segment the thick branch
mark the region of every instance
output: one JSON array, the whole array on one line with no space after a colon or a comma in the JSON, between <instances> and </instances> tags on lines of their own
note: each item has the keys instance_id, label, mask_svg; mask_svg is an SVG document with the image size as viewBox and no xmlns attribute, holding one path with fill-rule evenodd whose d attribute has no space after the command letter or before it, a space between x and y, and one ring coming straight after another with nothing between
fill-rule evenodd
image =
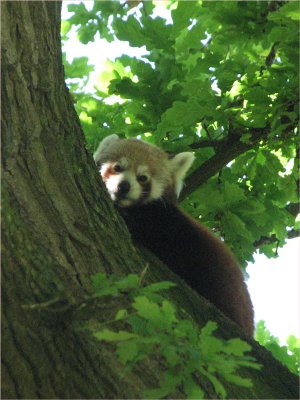
<instances>
[{"instance_id":1,"label":"thick branch","mask_svg":"<svg viewBox=\"0 0 300 400\"><path fill-rule=\"evenodd\" d=\"M209 147L215 148L218 147L224 143L225 141L224 139L220 140L212 140L202 139L204 140L199 140L199 141L194 143L189 146L190 148L196 150L194 149Z\"/></svg>"},{"instance_id":2,"label":"thick branch","mask_svg":"<svg viewBox=\"0 0 300 400\"><path fill-rule=\"evenodd\" d=\"M252 137L250 143L244 143L240 141L240 135L229 133L226 141L218 147L215 154L211 158L206 161L186 179L186 186L181 193L180 202L194 191L202 184L217 173L231 161L241 154L253 147L261 140L261 138L267 135L268 127L263 129L251 129Z\"/></svg>"},{"instance_id":3,"label":"thick branch","mask_svg":"<svg viewBox=\"0 0 300 400\"><path fill-rule=\"evenodd\" d=\"M261 140L266 140L270 132L270 127L268 126L264 128L255 128L249 129L244 132L238 131L233 127L229 129L227 137L219 140L210 140L204 139L190 145L191 150L204 147L210 147L214 148L215 154L201 165L191 174L190 174L186 180L186 185L181 194L179 200L179 202L183 200L211 177L216 174L230 162L253 147L254 149ZM250 140L246 143L242 142L240 139L243 133L247 133L251 135ZM295 212L295 206L291 204L292 213ZM299 187L299 182L296 183Z\"/></svg>"},{"instance_id":4,"label":"thick branch","mask_svg":"<svg viewBox=\"0 0 300 400\"><path fill-rule=\"evenodd\" d=\"M216 154L206 161L186 179L186 187L184 188L180 197L180 201L184 199L194 191L202 184L217 173L227 164L234 159L239 155L243 153L252 147L247 144L238 141L230 146L222 146L219 151L215 153Z\"/></svg>"}]
</instances>

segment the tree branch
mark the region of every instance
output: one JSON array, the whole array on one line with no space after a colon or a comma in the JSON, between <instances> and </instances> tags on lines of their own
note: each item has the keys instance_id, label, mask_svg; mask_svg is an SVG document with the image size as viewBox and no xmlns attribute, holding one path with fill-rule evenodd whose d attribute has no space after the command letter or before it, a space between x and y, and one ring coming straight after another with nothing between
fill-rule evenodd
<instances>
[{"instance_id":1,"label":"tree branch","mask_svg":"<svg viewBox=\"0 0 300 400\"><path fill-rule=\"evenodd\" d=\"M241 133L237 135L237 132L229 132L226 140L219 141L215 154L211 158L206 161L186 179L186 185L181 194L179 201L183 200L211 177L221 170L227 164L241 154L254 147L262 138L266 136L269 131L269 128L256 129L254 128L248 131L252 136L250 141L246 143L240 141ZM195 149L196 144L192 145ZM201 141L198 146L200 148Z\"/></svg>"},{"instance_id":2,"label":"tree branch","mask_svg":"<svg viewBox=\"0 0 300 400\"><path fill-rule=\"evenodd\" d=\"M292 229L292 230L288 232L287 238L290 239L291 239L295 238L300 237L300 229L295 229L297 230Z\"/></svg>"},{"instance_id":3,"label":"tree branch","mask_svg":"<svg viewBox=\"0 0 300 400\"><path fill-rule=\"evenodd\" d=\"M277 41L272 45L272 47L267 57L266 56L265 64L268 68L269 67L274 63L276 56L276 49L278 45L281 42Z\"/></svg>"},{"instance_id":4,"label":"tree branch","mask_svg":"<svg viewBox=\"0 0 300 400\"><path fill-rule=\"evenodd\" d=\"M269 237L265 236L261 237L258 241L257 240L254 244L255 247L258 248L264 245L271 244L277 242L279 242L279 240L275 234L273 234ZM287 232L287 239L292 239L298 237L300 237L300 229L293 229Z\"/></svg>"},{"instance_id":5,"label":"tree branch","mask_svg":"<svg viewBox=\"0 0 300 400\"><path fill-rule=\"evenodd\" d=\"M258 248L259 247L266 244L269 244L280 241L279 240L274 233L270 237L264 236L254 243L254 246ZM299 206L300 208L300 203L290 203L285 209L292 215L296 218L296 217L300 211ZM300 229L291 229L287 234L287 238L290 239L297 238L295 237L300 237Z\"/></svg>"},{"instance_id":6,"label":"tree branch","mask_svg":"<svg viewBox=\"0 0 300 400\"><path fill-rule=\"evenodd\" d=\"M219 147L226 142L227 137L226 139L217 140L203 139L193 143L189 146L191 149L195 149L208 147L217 148Z\"/></svg>"},{"instance_id":7,"label":"tree branch","mask_svg":"<svg viewBox=\"0 0 300 400\"><path fill-rule=\"evenodd\" d=\"M268 2L267 7L264 12L261 13L261 16L266 22L268 14L274 12L278 11L280 7L281 7L288 2L286 0L282 1L276 1L272 0Z\"/></svg>"},{"instance_id":8,"label":"tree branch","mask_svg":"<svg viewBox=\"0 0 300 400\"><path fill-rule=\"evenodd\" d=\"M290 204L286 207L286 210L295 217L300 213L300 203L292 203Z\"/></svg>"}]
</instances>

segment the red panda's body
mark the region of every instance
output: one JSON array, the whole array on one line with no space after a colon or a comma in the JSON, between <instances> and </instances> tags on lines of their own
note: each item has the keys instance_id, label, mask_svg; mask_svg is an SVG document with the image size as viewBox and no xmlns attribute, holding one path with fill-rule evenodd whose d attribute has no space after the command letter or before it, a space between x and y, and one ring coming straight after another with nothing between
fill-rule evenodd
<instances>
[{"instance_id":1,"label":"red panda's body","mask_svg":"<svg viewBox=\"0 0 300 400\"><path fill-rule=\"evenodd\" d=\"M218 308L228 317L239 325L247 335L252 336L254 328L252 303L244 281L241 270L234 256L224 243L207 229L195 221L185 213L174 203L174 199L179 195L185 173L193 161L193 155L189 153L181 153L169 160L165 152L155 147L136 140L119 140L116 135L112 135L102 141L94 157L96 162L101 168L101 174L111 196L118 207L135 241L151 251L194 289Z\"/></svg>"},{"instance_id":2,"label":"red panda's body","mask_svg":"<svg viewBox=\"0 0 300 400\"><path fill-rule=\"evenodd\" d=\"M239 266L230 250L216 237L203 226L196 222L174 204L161 201L156 201L149 204L123 209L121 212L135 241L147 248L166 264L170 269L181 277L187 284L212 303L242 328L247 335L252 336L254 328L253 323L253 311L251 301Z\"/></svg>"}]
</instances>

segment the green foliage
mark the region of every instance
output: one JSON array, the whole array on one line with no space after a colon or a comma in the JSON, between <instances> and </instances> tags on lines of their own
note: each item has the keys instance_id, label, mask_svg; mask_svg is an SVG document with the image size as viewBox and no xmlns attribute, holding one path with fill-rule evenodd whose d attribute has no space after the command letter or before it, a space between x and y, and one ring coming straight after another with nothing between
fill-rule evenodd
<instances>
[{"instance_id":1,"label":"green foliage","mask_svg":"<svg viewBox=\"0 0 300 400\"><path fill-rule=\"evenodd\" d=\"M63 57L65 73L68 79L68 83L70 90L74 93L83 89L88 82L90 72L93 71L94 67L88 64L88 58L84 57L74 58L71 64L66 59L65 54L63 54Z\"/></svg>"},{"instance_id":2,"label":"green foliage","mask_svg":"<svg viewBox=\"0 0 300 400\"><path fill-rule=\"evenodd\" d=\"M298 375L300 372L300 339L298 339L294 336L290 335L287 340L287 345L281 346L278 338L274 337L266 327L264 321L259 321L256 326L256 340L263 346L272 352L273 356L283 364L293 373Z\"/></svg>"},{"instance_id":3,"label":"green foliage","mask_svg":"<svg viewBox=\"0 0 300 400\"><path fill-rule=\"evenodd\" d=\"M175 285L169 282L161 282L142 287L138 275L129 275L124 278L102 274L98 274L93 277L94 297L111 296L117 297L125 294L132 300L127 309L119 309L114 311L116 317L99 325L102 329L94 327L93 336L102 341L112 343L116 348L116 353L120 362L124 365L124 373L128 372L140 361L148 358L163 361L165 365L157 388L147 390L143 396L147 398L161 398L174 395L181 386L188 398L204 398L205 394L201 387L201 382L208 380L212 385L216 394L222 398L227 398L227 393L222 382L226 382L245 387L252 387L251 381L239 375L240 368L252 368L259 369L260 367L251 356L244 354L252 350L248 344L239 339L223 340L214 336L217 326L215 322L209 322L200 330L191 320L178 318L176 308L171 302L164 299L159 292ZM106 328L110 326L117 326L114 330Z\"/></svg>"},{"instance_id":4,"label":"green foliage","mask_svg":"<svg viewBox=\"0 0 300 400\"><path fill-rule=\"evenodd\" d=\"M153 17L153 2L97 2L89 12L83 3L68 6L73 15L62 26L64 38L75 26L80 42L94 41L97 32L105 40L128 42L130 46L144 49L143 57L120 56L113 62L109 62L95 84L96 90L94 94L85 93L84 86L89 78L90 68L85 59L73 61L72 68L66 63L67 77L78 77L82 83L69 86L87 138L89 148L93 151L103 137L112 133L118 133L126 137L138 136L171 152L194 150L196 157L194 171L205 178L205 183L184 199L183 205L189 213L217 231L232 248L242 264L253 260L253 255L259 243L259 251L270 257L276 255L276 249L284 244L290 230L295 229L295 216L286 211L289 204L297 202L297 163L299 103L298 27L299 11L297 2L237 1L182 1L169 3L171 23L166 23L164 17ZM218 172L207 162L215 155L220 159ZM273 241L261 239L273 237Z\"/></svg>"}]
</instances>

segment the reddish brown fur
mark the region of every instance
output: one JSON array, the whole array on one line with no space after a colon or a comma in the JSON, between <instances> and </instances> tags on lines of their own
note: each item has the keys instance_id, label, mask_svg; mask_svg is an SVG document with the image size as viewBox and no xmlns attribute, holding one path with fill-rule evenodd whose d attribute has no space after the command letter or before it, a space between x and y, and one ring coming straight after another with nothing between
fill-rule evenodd
<instances>
[{"instance_id":1,"label":"reddish brown fur","mask_svg":"<svg viewBox=\"0 0 300 400\"><path fill-rule=\"evenodd\" d=\"M163 201L156 201L147 205L143 205L120 210L135 240L150 250L201 295L217 306L222 312L238 324L248 336L252 336L254 328L252 304L245 284L241 270L234 256L224 243L205 228L187 215L174 204Z\"/></svg>"},{"instance_id":2,"label":"reddish brown fur","mask_svg":"<svg viewBox=\"0 0 300 400\"><path fill-rule=\"evenodd\" d=\"M109 178L111 175L115 175L116 174L111 164L107 169L106 168L102 174L102 178L105 183Z\"/></svg>"}]
</instances>

